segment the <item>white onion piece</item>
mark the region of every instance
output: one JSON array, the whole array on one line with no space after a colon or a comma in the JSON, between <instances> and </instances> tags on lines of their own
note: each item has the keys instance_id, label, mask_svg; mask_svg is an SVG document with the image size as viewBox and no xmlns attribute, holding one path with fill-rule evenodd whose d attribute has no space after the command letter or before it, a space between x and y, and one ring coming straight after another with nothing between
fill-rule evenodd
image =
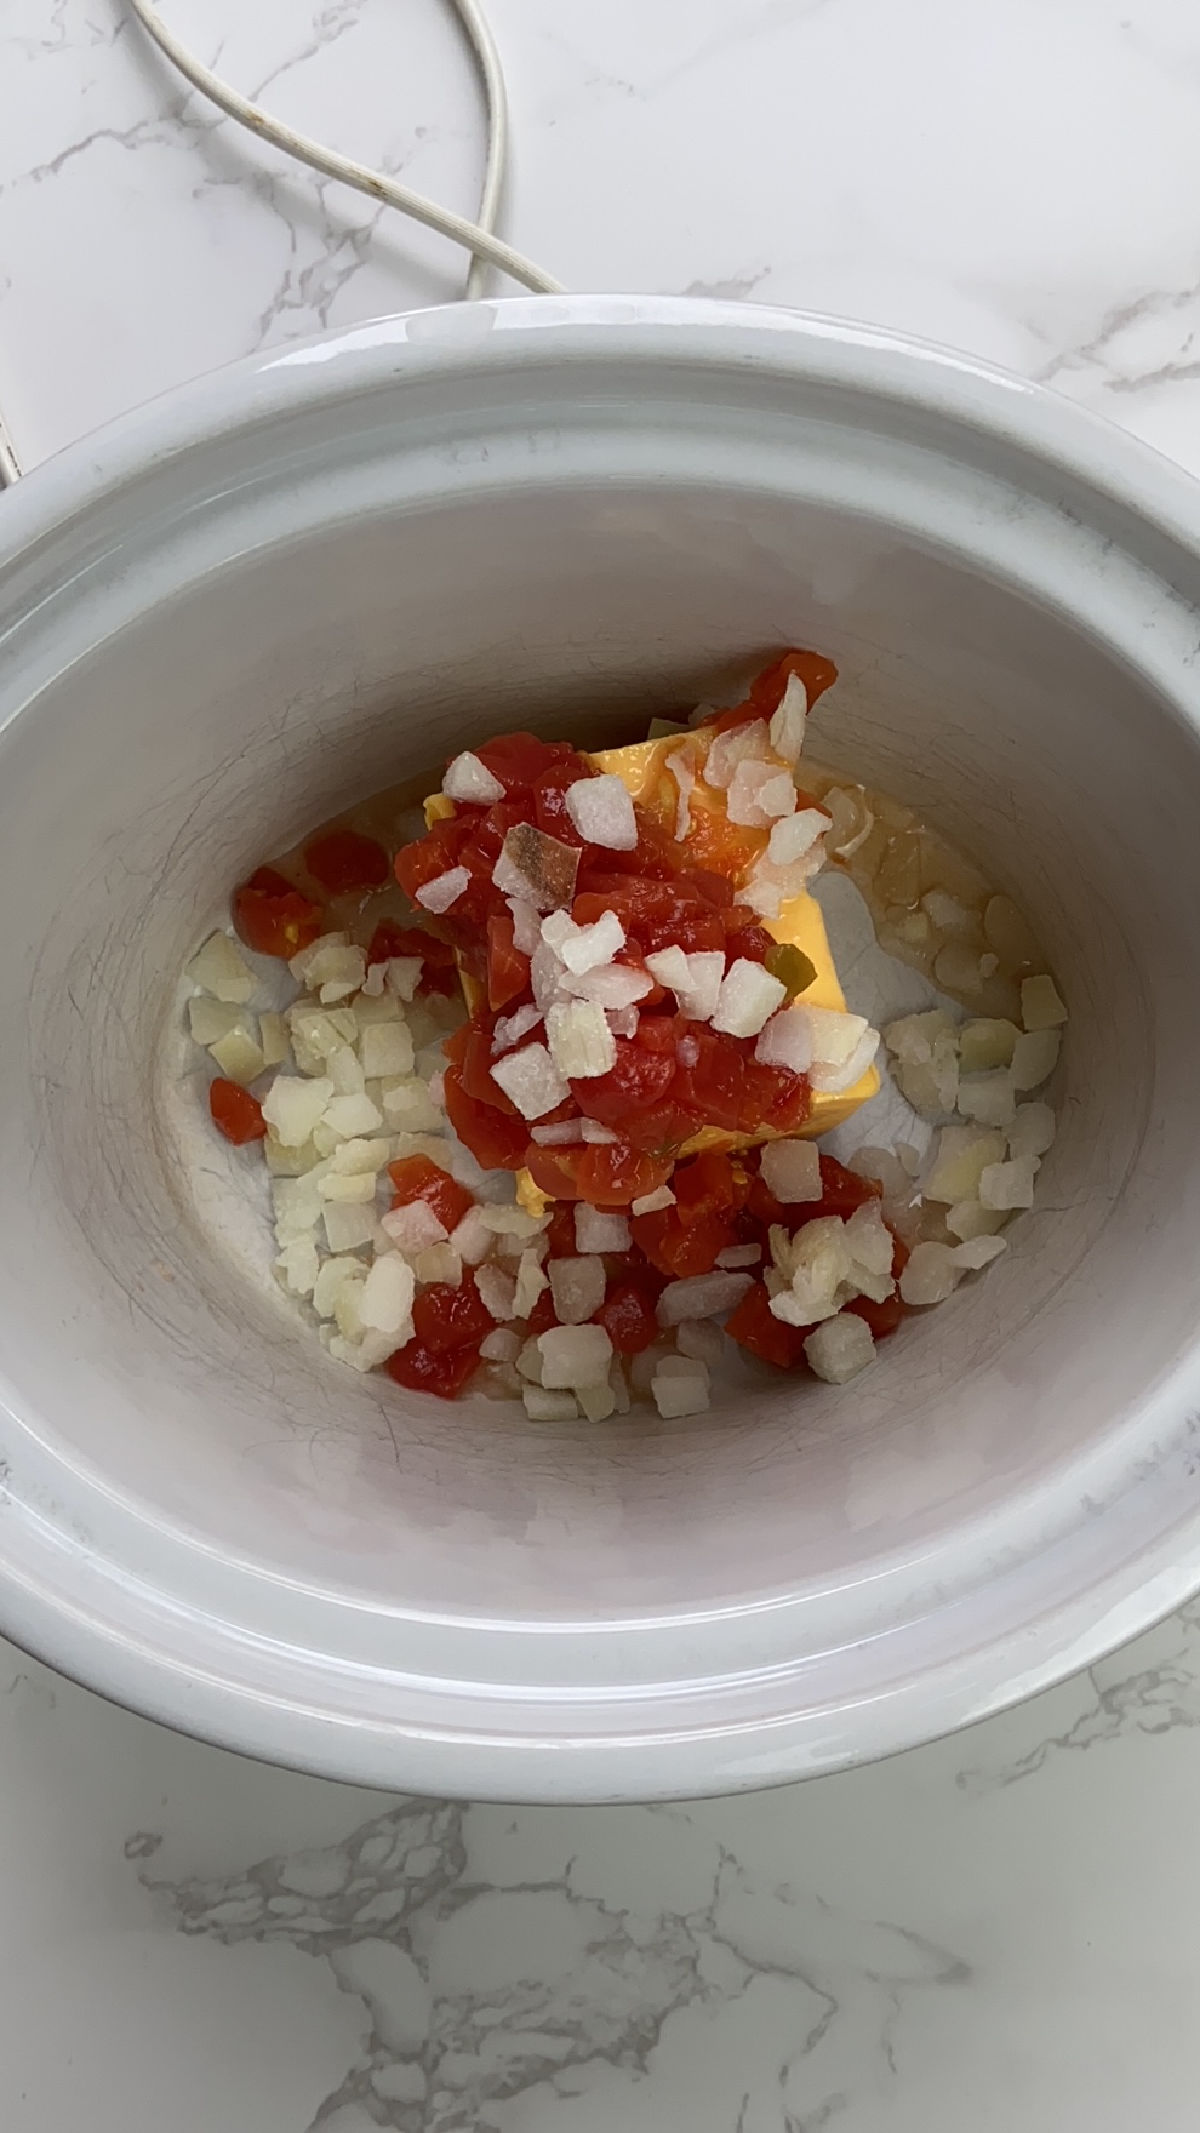
<instances>
[{"instance_id":1,"label":"white onion piece","mask_svg":"<svg viewBox=\"0 0 1200 2133\"><path fill-rule=\"evenodd\" d=\"M745 958L737 958L729 968L721 983L717 1006L712 1018L712 1025L716 1030L740 1037L756 1036L786 996L786 987L760 964Z\"/></svg>"},{"instance_id":2,"label":"white onion piece","mask_svg":"<svg viewBox=\"0 0 1200 2133\"><path fill-rule=\"evenodd\" d=\"M542 1383L550 1389L569 1389L606 1382L613 1353L611 1340L604 1328L593 1324L550 1328L538 1338L537 1346L541 1359Z\"/></svg>"},{"instance_id":3,"label":"white onion piece","mask_svg":"<svg viewBox=\"0 0 1200 2133\"><path fill-rule=\"evenodd\" d=\"M794 766L798 760L803 749L808 711L807 692L801 679L794 674L789 676L783 695L770 721L769 730L770 745L784 761Z\"/></svg>"},{"instance_id":4,"label":"white onion piece","mask_svg":"<svg viewBox=\"0 0 1200 2133\"><path fill-rule=\"evenodd\" d=\"M663 1357L651 1378L650 1391L660 1416L664 1419L678 1419L707 1411L711 1405L710 1381L707 1366L703 1361L687 1357Z\"/></svg>"},{"instance_id":5,"label":"white onion piece","mask_svg":"<svg viewBox=\"0 0 1200 2133\"><path fill-rule=\"evenodd\" d=\"M638 835L633 800L623 781L615 775L606 774L578 780L566 789L566 807L575 828L588 842L605 848L624 851L636 849Z\"/></svg>"},{"instance_id":6,"label":"white onion piece","mask_svg":"<svg viewBox=\"0 0 1200 2133\"><path fill-rule=\"evenodd\" d=\"M415 901L431 912L439 914L448 910L458 901L469 885L470 877L467 869L460 866L446 871L418 887L415 893Z\"/></svg>"},{"instance_id":7,"label":"white onion piece","mask_svg":"<svg viewBox=\"0 0 1200 2133\"><path fill-rule=\"evenodd\" d=\"M535 1120L565 1101L570 1092L545 1044L532 1043L499 1059L491 1068L492 1076L525 1120Z\"/></svg>"},{"instance_id":8,"label":"white onion piece","mask_svg":"<svg viewBox=\"0 0 1200 2133\"><path fill-rule=\"evenodd\" d=\"M616 1062L616 1041L606 1021L603 1007L597 1001L573 1000L552 1006L547 1010L546 1023L550 1055L558 1071L565 1079L594 1078L610 1072Z\"/></svg>"},{"instance_id":9,"label":"white onion piece","mask_svg":"<svg viewBox=\"0 0 1200 2133\"><path fill-rule=\"evenodd\" d=\"M743 1273L722 1271L683 1279L668 1284L659 1297L657 1311L659 1324L665 1328L679 1324L684 1320L723 1316L734 1308L751 1285L751 1277Z\"/></svg>"},{"instance_id":10,"label":"white onion piece","mask_svg":"<svg viewBox=\"0 0 1200 2133\"><path fill-rule=\"evenodd\" d=\"M812 1141L797 1139L781 1139L765 1143L760 1152L760 1172L768 1189L776 1199L786 1203L816 1202L821 1199L823 1190L818 1149Z\"/></svg>"},{"instance_id":11,"label":"white onion piece","mask_svg":"<svg viewBox=\"0 0 1200 2133\"><path fill-rule=\"evenodd\" d=\"M505 788L476 754L466 751L455 757L449 766L442 782L442 793L457 801L487 807L504 800Z\"/></svg>"},{"instance_id":12,"label":"white onion piece","mask_svg":"<svg viewBox=\"0 0 1200 2133\"><path fill-rule=\"evenodd\" d=\"M804 1352L810 1367L818 1377L835 1384L845 1383L865 1369L875 1357L875 1344L870 1329L861 1317L850 1313L842 1313L816 1327L804 1342Z\"/></svg>"}]
</instances>

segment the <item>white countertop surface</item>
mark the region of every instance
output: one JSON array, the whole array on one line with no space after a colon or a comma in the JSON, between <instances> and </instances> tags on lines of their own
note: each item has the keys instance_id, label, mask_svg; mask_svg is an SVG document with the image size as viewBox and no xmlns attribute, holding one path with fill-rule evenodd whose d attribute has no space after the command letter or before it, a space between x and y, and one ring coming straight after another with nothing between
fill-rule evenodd
<instances>
[{"instance_id":1,"label":"white countertop surface","mask_svg":"<svg viewBox=\"0 0 1200 2133\"><path fill-rule=\"evenodd\" d=\"M0 1646L0 2119L7 2133L370 2133L993 2133L1196 2133L1200 2106L1200 1604L1082 1677L1010 1715L877 1768L773 1794L684 1808L531 1810L395 1801L256 1767L119 1713ZM945 340L1056 384L1200 472L1200 10L1178 0L488 0L510 74L517 156L507 234L572 288L709 293L851 314ZM4 0L0 20L0 401L27 466L132 404L212 365L308 331L455 294L460 265L439 240L281 162L179 87L117 0ZM476 82L443 0L163 0L164 13L209 61L284 117L470 212L482 127Z\"/></svg>"}]
</instances>

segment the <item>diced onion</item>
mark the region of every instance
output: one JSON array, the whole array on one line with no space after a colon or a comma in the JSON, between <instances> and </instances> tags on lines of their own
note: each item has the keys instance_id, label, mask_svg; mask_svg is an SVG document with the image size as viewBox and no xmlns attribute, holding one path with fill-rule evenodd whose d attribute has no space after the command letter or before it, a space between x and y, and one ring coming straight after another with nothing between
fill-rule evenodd
<instances>
[{"instance_id":1,"label":"diced onion","mask_svg":"<svg viewBox=\"0 0 1200 2133\"><path fill-rule=\"evenodd\" d=\"M636 849L638 833L632 798L623 781L614 774L576 780L566 791L566 808L576 829L588 842L605 848L624 851Z\"/></svg>"}]
</instances>

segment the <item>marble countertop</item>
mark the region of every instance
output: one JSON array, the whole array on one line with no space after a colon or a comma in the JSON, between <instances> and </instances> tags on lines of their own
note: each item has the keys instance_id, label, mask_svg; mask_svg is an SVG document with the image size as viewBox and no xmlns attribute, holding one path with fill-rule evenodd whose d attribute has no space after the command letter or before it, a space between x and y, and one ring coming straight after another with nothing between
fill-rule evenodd
<instances>
[{"instance_id":1,"label":"marble countertop","mask_svg":"<svg viewBox=\"0 0 1200 2133\"><path fill-rule=\"evenodd\" d=\"M392 1800L265 1769L150 1727L0 1647L0 2114L7 2132L369 2133L956 2133L1195 2133L1200 2062L1200 1605L1020 1711L876 1768L767 1795L679 1808L515 1810ZM605 0L488 0L510 73L518 154L507 231L570 287L705 293L851 314L960 344L1084 399L1200 473L1200 13L1186 0ZM462 273L441 241L282 163L176 85L118 0L8 0L0 14L0 401L27 466L121 410L209 366L318 328L456 294ZM442 0L163 0L164 12L204 56L286 118L468 210L480 165L480 106L468 59Z\"/></svg>"}]
</instances>

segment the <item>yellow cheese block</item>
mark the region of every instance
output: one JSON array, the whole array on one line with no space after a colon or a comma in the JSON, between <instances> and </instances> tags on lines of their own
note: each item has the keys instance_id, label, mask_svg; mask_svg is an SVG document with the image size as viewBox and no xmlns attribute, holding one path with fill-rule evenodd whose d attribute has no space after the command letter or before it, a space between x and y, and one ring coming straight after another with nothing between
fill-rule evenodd
<instances>
[{"instance_id":1,"label":"yellow cheese block","mask_svg":"<svg viewBox=\"0 0 1200 2133\"><path fill-rule=\"evenodd\" d=\"M835 968L820 907L811 895L805 894L784 904L778 919L763 922L776 941L797 947L809 960L817 973L802 997L807 1004L845 1012L846 1003ZM636 801L647 798L663 775L664 758L679 746L679 735L591 754L590 760L600 773L619 776ZM835 1128L878 1093L881 1081L873 1065L851 1088L837 1095L813 1092L811 1115L797 1134L814 1140ZM710 1147L741 1148L752 1146L771 1135L738 1135L708 1126L686 1143L680 1154L689 1155ZM528 1211L539 1215L548 1203L525 1169L516 1174L517 1199ZM438 792L424 802L427 826L454 813L454 802Z\"/></svg>"},{"instance_id":2,"label":"yellow cheese block","mask_svg":"<svg viewBox=\"0 0 1200 2133\"><path fill-rule=\"evenodd\" d=\"M814 898L806 894L784 904L778 919L763 921L776 942L795 946L807 956L817 975L802 997L806 1003L843 1012L846 1004L829 947L822 914ZM664 774L665 759L681 745L678 734L597 753L589 758L600 773L619 776L636 801L648 799ZM814 1092L810 1117L799 1131L799 1137L816 1138L839 1125L879 1092L880 1081L874 1066L849 1089L836 1096ZM733 1135L708 1127L687 1144L684 1153L698 1152L701 1148L755 1145L755 1137Z\"/></svg>"}]
</instances>

